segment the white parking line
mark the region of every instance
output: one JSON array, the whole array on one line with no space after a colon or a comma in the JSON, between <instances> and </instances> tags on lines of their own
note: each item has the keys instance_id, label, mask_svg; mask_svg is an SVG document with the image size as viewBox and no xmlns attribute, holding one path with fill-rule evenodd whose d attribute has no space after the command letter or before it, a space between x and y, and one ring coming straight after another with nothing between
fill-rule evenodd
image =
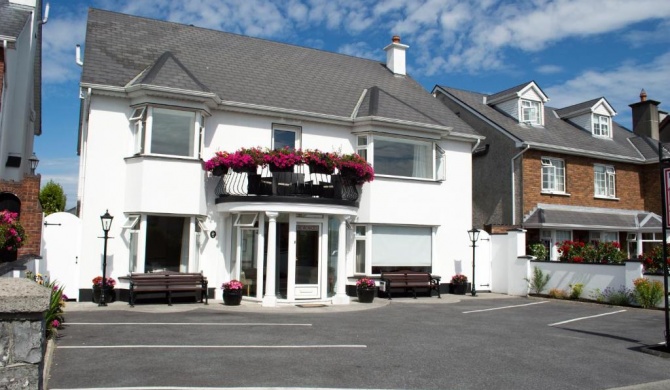
<instances>
[{"instance_id":1,"label":"white parking line","mask_svg":"<svg viewBox=\"0 0 670 390\"><path fill-rule=\"evenodd\" d=\"M588 319L605 316L624 312L627 310L620 310L618 311L606 313L590 316L577 318L560 322L559 322L547 325L549 326L554 326L568 323L583 320Z\"/></svg>"},{"instance_id":2,"label":"white parking line","mask_svg":"<svg viewBox=\"0 0 670 390\"><path fill-rule=\"evenodd\" d=\"M239 348L270 349L304 349L331 348L367 348L367 345L118 345L82 346L65 346L59 345L57 349L132 349L155 348L169 348L182 349L191 348L195 349L199 348L206 349L235 349Z\"/></svg>"},{"instance_id":3,"label":"white parking line","mask_svg":"<svg viewBox=\"0 0 670 390\"><path fill-rule=\"evenodd\" d=\"M280 323L171 323L167 322L137 323L131 322L109 323L74 323L68 322L64 325L87 326L104 326L111 325L115 326L126 325L152 326L157 325L182 326L294 326L311 327L313 324L290 323L286 324Z\"/></svg>"},{"instance_id":4,"label":"white parking line","mask_svg":"<svg viewBox=\"0 0 670 390\"><path fill-rule=\"evenodd\" d=\"M475 310L463 312L463 314L473 313L490 311L506 309L513 308L521 307L539 304L546 303L550 301L539 301L541 302L536 302L527 304L519 305L508 306L493 308L477 310Z\"/></svg>"},{"instance_id":5,"label":"white parking line","mask_svg":"<svg viewBox=\"0 0 670 390\"><path fill-rule=\"evenodd\" d=\"M115 387L93 388L55 388L51 390L269 390L273 389L282 390L304 390L304 387L248 387L244 388L236 387L184 387L162 386L143 386L141 387ZM348 390L344 388L318 388L321 390Z\"/></svg>"}]
</instances>

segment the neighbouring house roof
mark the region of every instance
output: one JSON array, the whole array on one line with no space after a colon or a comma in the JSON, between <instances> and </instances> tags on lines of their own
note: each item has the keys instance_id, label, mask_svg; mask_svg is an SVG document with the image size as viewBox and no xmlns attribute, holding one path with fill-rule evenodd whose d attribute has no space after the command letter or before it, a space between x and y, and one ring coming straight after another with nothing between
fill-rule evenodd
<instances>
[{"instance_id":1,"label":"neighbouring house roof","mask_svg":"<svg viewBox=\"0 0 670 390\"><path fill-rule=\"evenodd\" d=\"M0 0L0 36L12 38L16 39L30 18L31 12L27 7L18 7L15 5L10 4L8 0Z\"/></svg>"},{"instance_id":2,"label":"neighbouring house roof","mask_svg":"<svg viewBox=\"0 0 670 390\"><path fill-rule=\"evenodd\" d=\"M603 96L598 98L594 99L563 108L555 110L556 114L561 118L567 118L572 117L586 113L590 113L596 105L602 101L610 111L611 110L615 115L616 113L615 111L609 103Z\"/></svg>"},{"instance_id":3,"label":"neighbouring house roof","mask_svg":"<svg viewBox=\"0 0 670 390\"><path fill-rule=\"evenodd\" d=\"M544 113L544 126L535 126L524 124L491 106L484 103L484 96L489 102L488 95L444 86L437 86L458 102L468 107L493 124L518 142L528 144L538 149L552 150L559 152L577 154L606 159L615 159L641 163L650 162L658 158L658 154L649 152L657 142L635 134L615 122L612 122L613 138L607 139L593 136L590 131L581 128L559 117L557 109L545 106Z\"/></svg>"},{"instance_id":4,"label":"neighbouring house roof","mask_svg":"<svg viewBox=\"0 0 670 390\"><path fill-rule=\"evenodd\" d=\"M128 87L140 84L174 88L191 91L214 93L222 102L232 102L354 119L373 116L434 126L452 127L451 133L481 138L472 128L451 112L411 77L395 75L380 62L361 58L175 23L155 20L95 9L90 9L88 19L84 64L81 80L82 85Z\"/></svg>"},{"instance_id":5,"label":"neighbouring house roof","mask_svg":"<svg viewBox=\"0 0 670 390\"><path fill-rule=\"evenodd\" d=\"M654 213L644 211L611 209L543 204L538 204L536 208L526 216L523 222L523 228L539 228L572 230L576 229L591 230L644 231L660 231L662 226L661 217Z\"/></svg>"}]
</instances>

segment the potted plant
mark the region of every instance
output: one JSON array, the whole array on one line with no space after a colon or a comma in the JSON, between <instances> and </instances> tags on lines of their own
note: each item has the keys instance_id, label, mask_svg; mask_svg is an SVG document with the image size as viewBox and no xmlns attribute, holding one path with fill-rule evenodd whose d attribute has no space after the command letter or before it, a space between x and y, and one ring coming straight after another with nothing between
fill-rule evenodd
<instances>
[{"instance_id":1,"label":"potted plant","mask_svg":"<svg viewBox=\"0 0 670 390\"><path fill-rule=\"evenodd\" d=\"M232 280L222 284L223 294L223 300L225 305L240 305L242 298L242 290L244 286L240 281L236 280Z\"/></svg>"},{"instance_id":2,"label":"potted plant","mask_svg":"<svg viewBox=\"0 0 670 390\"><path fill-rule=\"evenodd\" d=\"M451 277L451 282L449 288L449 293L454 294L464 295L467 290L467 276L459 273Z\"/></svg>"},{"instance_id":3,"label":"potted plant","mask_svg":"<svg viewBox=\"0 0 670 390\"><path fill-rule=\"evenodd\" d=\"M343 155L340 159L338 168L343 181L346 183L350 183L355 185L359 185L366 182L370 182L374 180L374 170L368 162L358 154L354 153L354 154Z\"/></svg>"},{"instance_id":4,"label":"potted plant","mask_svg":"<svg viewBox=\"0 0 670 390\"><path fill-rule=\"evenodd\" d=\"M356 284L357 288L357 295L359 303L369 303L373 302L375 294L375 283L373 279L363 277L357 280Z\"/></svg>"},{"instance_id":5,"label":"potted plant","mask_svg":"<svg viewBox=\"0 0 670 390\"><path fill-rule=\"evenodd\" d=\"M338 153L332 152L324 152L317 150L305 150L303 153L303 162L310 167L310 173L316 173L332 175L340 162L340 157Z\"/></svg>"},{"instance_id":6,"label":"potted plant","mask_svg":"<svg viewBox=\"0 0 670 390\"><path fill-rule=\"evenodd\" d=\"M293 167L296 165L302 165L303 163L302 151L289 148L290 147L285 147L285 148L273 150L268 152L264 155L264 161L269 167L271 172L293 172Z\"/></svg>"},{"instance_id":7,"label":"potted plant","mask_svg":"<svg viewBox=\"0 0 670 390\"><path fill-rule=\"evenodd\" d=\"M230 166L230 153L222 151L217 151L212 158L205 162L204 167L206 171L212 172L213 175L218 176L222 176L226 174Z\"/></svg>"},{"instance_id":8,"label":"potted plant","mask_svg":"<svg viewBox=\"0 0 670 390\"><path fill-rule=\"evenodd\" d=\"M26 238L24 229L18 219L18 214L8 210L0 211L0 249L6 251L13 252L22 247L25 243Z\"/></svg>"},{"instance_id":9,"label":"potted plant","mask_svg":"<svg viewBox=\"0 0 670 390\"><path fill-rule=\"evenodd\" d=\"M114 302L116 297L115 295L114 286L116 285L116 281L112 278L108 276L105 281L104 289L105 303ZM102 276L97 276L92 279L93 287L93 302L100 303L103 286L103 280Z\"/></svg>"},{"instance_id":10,"label":"potted plant","mask_svg":"<svg viewBox=\"0 0 670 390\"><path fill-rule=\"evenodd\" d=\"M251 148L242 148L230 155L230 166L234 171L239 173L244 172L251 174L256 174L258 166L262 166L265 164L264 159L265 153L259 147L255 147Z\"/></svg>"}]
</instances>

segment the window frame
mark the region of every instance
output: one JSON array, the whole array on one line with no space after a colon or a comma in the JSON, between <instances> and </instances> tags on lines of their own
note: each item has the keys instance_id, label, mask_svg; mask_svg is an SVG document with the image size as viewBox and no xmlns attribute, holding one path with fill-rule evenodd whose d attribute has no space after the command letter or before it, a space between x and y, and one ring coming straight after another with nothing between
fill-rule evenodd
<instances>
[{"instance_id":1,"label":"window frame","mask_svg":"<svg viewBox=\"0 0 670 390\"><path fill-rule=\"evenodd\" d=\"M131 154L136 156L141 155L147 155L188 159L199 159L203 150L204 130L204 124L205 116L201 110L184 107L167 106L146 104L146 105L131 107L133 110L129 117L129 122L133 125L132 134L132 139ZM153 152L152 147L152 143L154 136L154 131L153 127L155 114L156 109L168 111L186 112L193 115L191 120L190 139L189 145L190 149L188 155L158 153Z\"/></svg>"},{"instance_id":2,"label":"window frame","mask_svg":"<svg viewBox=\"0 0 670 390\"><path fill-rule=\"evenodd\" d=\"M548 193L557 193L566 194L566 176L565 161L562 159L551 157L541 157L541 192ZM553 181L553 188L545 187L545 175L547 175L547 170L551 170ZM560 177L562 179L560 184L558 178ZM561 175L558 174L559 171L563 171Z\"/></svg>"},{"instance_id":3,"label":"window frame","mask_svg":"<svg viewBox=\"0 0 670 390\"><path fill-rule=\"evenodd\" d=\"M614 166L610 165L598 164L594 164L594 196L599 198L616 199L616 171ZM603 190L604 194L599 193L599 182L605 183ZM602 176L601 180L598 176Z\"/></svg>"},{"instance_id":4,"label":"window frame","mask_svg":"<svg viewBox=\"0 0 670 390\"><path fill-rule=\"evenodd\" d=\"M608 115L592 114L592 134L597 137L610 138L612 137L612 132L611 119ZM603 126L606 128L603 131Z\"/></svg>"},{"instance_id":5,"label":"window frame","mask_svg":"<svg viewBox=\"0 0 670 390\"><path fill-rule=\"evenodd\" d=\"M357 136L356 145L356 152L363 157L372 165L375 170L375 176L391 178L398 178L421 181L446 181L446 152L440 147L436 141L432 140L420 139L395 136L387 134L376 134L361 135ZM430 148L431 158L430 168L432 172L431 177L420 177L381 173L378 172L379 163L375 164L375 141L380 139L388 141L400 140L399 143L412 144L425 144L429 150ZM366 138L366 144L361 146L360 142ZM442 163L439 167L438 161ZM364 157L361 152L366 155Z\"/></svg>"},{"instance_id":6,"label":"window frame","mask_svg":"<svg viewBox=\"0 0 670 390\"><path fill-rule=\"evenodd\" d=\"M272 125L271 140L271 149L276 151L275 141L276 137L275 132L277 131L292 132L294 133L294 146L293 150L301 149L302 127L298 126L289 125L273 123Z\"/></svg>"},{"instance_id":7,"label":"window frame","mask_svg":"<svg viewBox=\"0 0 670 390\"><path fill-rule=\"evenodd\" d=\"M542 116L542 103L538 101L527 99L519 99L519 118L521 123L532 125L543 125ZM529 112L528 121L525 117L526 112ZM532 110L536 111L534 117L532 115Z\"/></svg>"}]
</instances>

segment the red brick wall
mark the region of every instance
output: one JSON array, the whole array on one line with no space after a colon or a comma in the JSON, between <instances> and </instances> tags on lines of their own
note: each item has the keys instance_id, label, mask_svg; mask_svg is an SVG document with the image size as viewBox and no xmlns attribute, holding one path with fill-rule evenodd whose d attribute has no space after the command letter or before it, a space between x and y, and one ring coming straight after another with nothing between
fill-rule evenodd
<instances>
[{"instance_id":1,"label":"red brick wall","mask_svg":"<svg viewBox=\"0 0 670 390\"><path fill-rule=\"evenodd\" d=\"M40 255L41 245L42 211L39 201L39 195L41 176L39 175L32 176L28 175L21 182L9 181L0 181L0 192L8 192L13 194L18 197L21 202L20 221L25 230L27 241L25 245L18 250L18 257L26 255Z\"/></svg>"},{"instance_id":2,"label":"red brick wall","mask_svg":"<svg viewBox=\"0 0 670 390\"><path fill-rule=\"evenodd\" d=\"M642 177L642 183L644 203L644 209L655 213L661 216L661 197L659 164L650 164L641 167Z\"/></svg>"},{"instance_id":3,"label":"red brick wall","mask_svg":"<svg viewBox=\"0 0 670 390\"><path fill-rule=\"evenodd\" d=\"M539 203L620 209L657 211L648 209L653 205L654 193L658 193L658 179L656 183L656 191L646 186L653 186L653 176L645 172L646 166L614 162L608 162L597 159L529 150L523 157L523 214L527 215ZM541 194L541 157L552 157L564 159L565 164L566 192L571 196L545 194ZM615 168L616 176L616 199L602 199L594 197L594 163L611 165Z\"/></svg>"}]
</instances>

